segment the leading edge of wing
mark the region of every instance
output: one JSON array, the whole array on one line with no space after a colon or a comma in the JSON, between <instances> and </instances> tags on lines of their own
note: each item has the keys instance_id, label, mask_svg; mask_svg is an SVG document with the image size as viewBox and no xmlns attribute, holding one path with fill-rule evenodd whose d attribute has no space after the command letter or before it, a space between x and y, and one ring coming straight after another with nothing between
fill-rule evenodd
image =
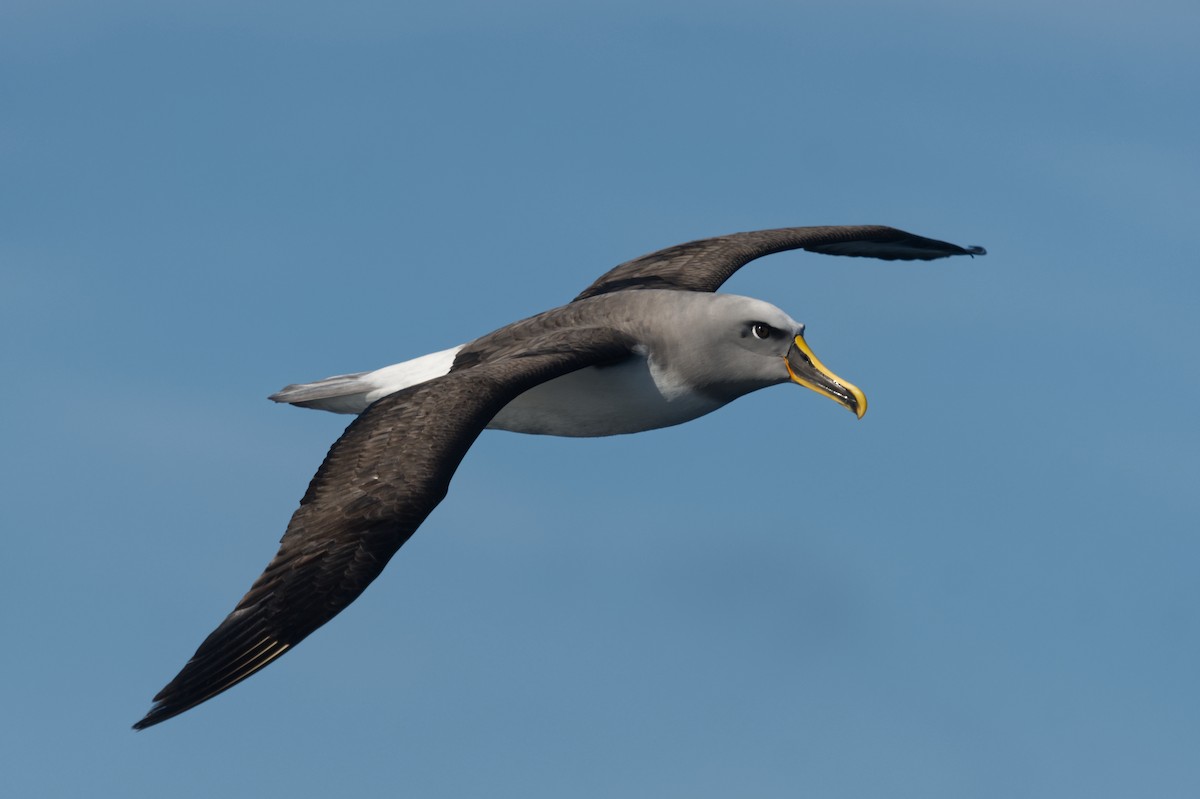
<instances>
[{"instance_id":1,"label":"leading edge of wing","mask_svg":"<svg viewBox=\"0 0 1200 799\"><path fill-rule=\"evenodd\" d=\"M889 227L872 226L819 226L784 228L746 232L688 242L650 253L619 265L603 275L576 297L575 301L611 292L640 289L669 289L708 292L715 291L740 268L751 261L770 254L795 249L801 249L824 254L875 258L885 260L930 260L957 255L985 255L987 250L977 246L964 247Z\"/></svg>"},{"instance_id":2,"label":"leading edge of wing","mask_svg":"<svg viewBox=\"0 0 1200 799\"><path fill-rule=\"evenodd\" d=\"M354 601L368 586L446 494L450 480L467 451L492 417L508 402L531 387L580 368L628 354L633 344L624 334L606 328L559 329L532 340L522 352L451 373L380 399L353 421L329 451L292 518L275 557L228 617L208 636L176 677L155 696L153 708L133 728L140 730L174 717L239 683L276 660Z\"/></svg>"}]
</instances>

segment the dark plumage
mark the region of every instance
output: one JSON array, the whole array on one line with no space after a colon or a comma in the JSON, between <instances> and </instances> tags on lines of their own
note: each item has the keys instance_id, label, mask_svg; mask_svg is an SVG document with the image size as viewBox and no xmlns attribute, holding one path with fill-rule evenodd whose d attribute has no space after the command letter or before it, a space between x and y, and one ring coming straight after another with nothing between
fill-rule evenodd
<instances>
[{"instance_id":1,"label":"dark plumage","mask_svg":"<svg viewBox=\"0 0 1200 799\"><path fill-rule=\"evenodd\" d=\"M521 356L500 359L423 383L383 398L351 423L328 453L287 527L279 551L227 619L204 641L182 672L155 696L156 705L134 728L142 729L177 715L238 683L270 663L336 615L357 598L444 497L451 478L465 454L493 415L523 390L590 363L627 355L633 343L616 331L601 329L555 331L529 341ZM452 415L442 411L447 405L456 409Z\"/></svg>"},{"instance_id":2,"label":"dark plumage","mask_svg":"<svg viewBox=\"0 0 1200 799\"><path fill-rule=\"evenodd\" d=\"M930 260L956 255L984 255L987 251L981 247L962 247L883 226L810 226L753 231L688 242L651 253L621 264L604 274L577 296L576 300L616 291L657 288L705 292L714 292L739 269L751 261L770 254L796 249L825 254L874 258L884 260Z\"/></svg>"}]
</instances>

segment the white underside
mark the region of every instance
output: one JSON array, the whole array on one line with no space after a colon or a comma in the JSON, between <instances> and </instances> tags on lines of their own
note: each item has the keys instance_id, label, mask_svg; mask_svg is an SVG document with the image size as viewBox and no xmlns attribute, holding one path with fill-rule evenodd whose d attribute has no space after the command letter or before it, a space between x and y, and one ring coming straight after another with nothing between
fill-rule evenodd
<instances>
[{"instance_id":1,"label":"white underside","mask_svg":"<svg viewBox=\"0 0 1200 799\"><path fill-rule=\"evenodd\" d=\"M644 357L634 357L612 366L585 368L531 389L510 402L489 424L489 428L544 435L588 437L633 433L684 423L715 410L725 403L692 392L661 384Z\"/></svg>"},{"instance_id":2,"label":"white underside","mask_svg":"<svg viewBox=\"0 0 1200 799\"><path fill-rule=\"evenodd\" d=\"M670 383L660 374L656 374L644 357L634 357L613 366L585 368L529 390L508 404L487 427L523 433L579 437L592 437L638 432L679 424L711 412L726 403ZM270 399L338 413L360 413L381 397L448 373L460 346L370 372L332 377L313 383L288 386Z\"/></svg>"}]
</instances>

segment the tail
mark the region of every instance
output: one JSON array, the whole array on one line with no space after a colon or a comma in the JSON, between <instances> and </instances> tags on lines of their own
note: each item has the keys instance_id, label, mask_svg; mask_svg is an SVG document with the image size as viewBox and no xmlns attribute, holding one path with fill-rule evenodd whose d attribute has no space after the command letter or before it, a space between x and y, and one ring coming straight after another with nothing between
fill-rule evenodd
<instances>
[{"instance_id":1,"label":"tail","mask_svg":"<svg viewBox=\"0 0 1200 799\"><path fill-rule=\"evenodd\" d=\"M333 376L315 382L289 385L268 397L276 402L344 414L360 414L371 404L384 396L447 374L453 365L455 357L463 345L451 348L373 371Z\"/></svg>"},{"instance_id":2,"label":"tail","mask_svg":"<svg viewBox=\"0 0 1200 799\"><path fill-rule=\"evenodd\" d=\"M272 401L339 413L354 414L360 413L370 404L365 398L375 387L369 382L370 372L355 373L330 377L312 383L300 384L292 384L269 396Z\"/></svg>"}]
</instances>

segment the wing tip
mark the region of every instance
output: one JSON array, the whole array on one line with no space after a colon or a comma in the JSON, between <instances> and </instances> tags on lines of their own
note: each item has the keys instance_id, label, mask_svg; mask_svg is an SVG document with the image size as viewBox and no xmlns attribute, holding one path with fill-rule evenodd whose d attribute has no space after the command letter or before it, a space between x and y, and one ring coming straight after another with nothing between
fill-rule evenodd
<instances>
[{"instance_id":1,"label":"wing tip","mask_svg":"<svg viewBox=\"0 0 1200 799\"><path fill-rule=\"evenodd\" d=\"M170 716L157 717L156 708L152 708L142 719L132 725L131 729L139 732L161 722L166 720Z\"/></svg>"},{"instance_id":2,"label":"wing tip","mask_svg":"<svg viewBox=\"0 0 1200 799\"><path fill-rule=\"evenodd\" d=\"M211 699L238 684L267 666L292 648L291 644L269 639L266 646L255 651L250 658L235 662L231 669L223 673L215 687L211 684L196 691L187 679L190 668L196 664L196 658L191 659L178 676L153 698L154 704L142 719L132 725L133 731L140 731L179 715Z\"/></svg>"},{"instance_id":3,"label":"wing tip","mask_svg":"<svg viewBox=\"0 0 1200 799\"><path fill-rule=\"evenodd\" d=\"M184 712L199 703L194 703L183 706L172 707L169 700L156 698L153 705L144 717L130 727L135 731L141 731L158 724Z\"/></svg>"}]
</instances>

